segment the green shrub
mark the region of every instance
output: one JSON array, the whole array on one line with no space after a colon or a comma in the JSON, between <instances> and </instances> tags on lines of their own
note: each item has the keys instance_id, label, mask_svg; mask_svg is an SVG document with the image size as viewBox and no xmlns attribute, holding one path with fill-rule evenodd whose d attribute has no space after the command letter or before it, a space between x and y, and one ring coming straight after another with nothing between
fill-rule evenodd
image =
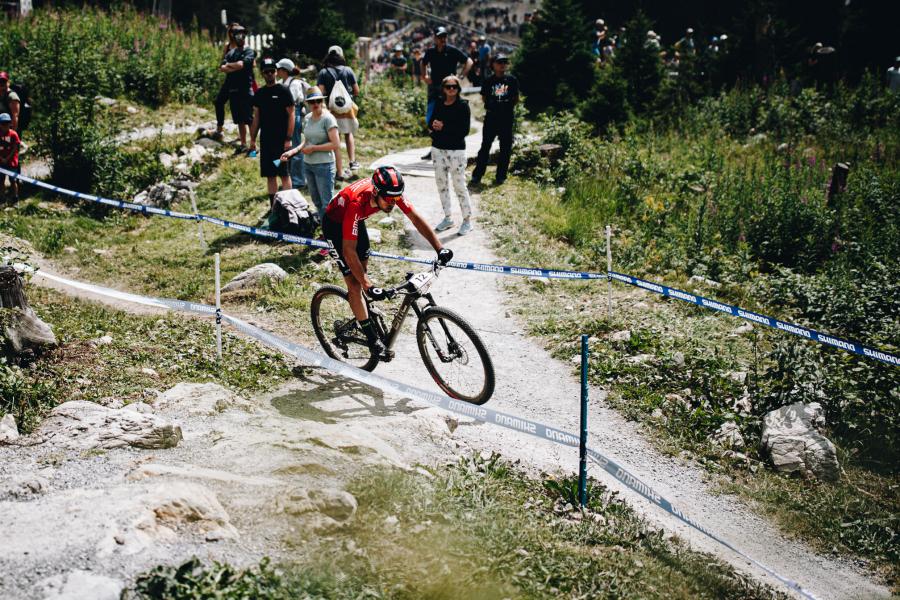
<instances>
[{"instance_id":1,"label":"green shrub","mask_svg":"<svg viewBox=\"0 0 900 600\"><path fill-rule=\"evenodd\" d=\"M383 78L372 82L363 88L357 101L360 107L359 117L360 127L364 129L376 129L384 131L396 131L409 134L415 132L425 133L426 92L424 86L399 86L394 82Z\"/></svg>"}]
</instances>

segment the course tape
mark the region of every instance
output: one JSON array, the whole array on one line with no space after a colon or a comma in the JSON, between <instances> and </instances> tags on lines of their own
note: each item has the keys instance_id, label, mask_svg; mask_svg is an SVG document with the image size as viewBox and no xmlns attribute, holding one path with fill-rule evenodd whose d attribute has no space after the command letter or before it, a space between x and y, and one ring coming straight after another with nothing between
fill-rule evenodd
<instances>
[{"instance_id":1,"label":"course tape","mask_svg":"<svg viewBox=\"0 0 900 600\"><path fill-rule=\"evenodd\" d=\"M448 266L458 269L505 275L571 280L591 280L612 279L651 291L768 326L807 339L900 367L900 357L878 349L866 347L861 344L750 311L628 275L612 272L588 272L499 265L461 261L449 261ZM328 242L251 226L201 214L189 214L89 195L62 188L1 168L0 173L13 177L59 194L145 214L151 214L189 220L196 220L239 231L254 236L291 243L326 249L330 247ZM369 254L375 257L420 264L432 264L429 259L373 251Z\"/></svg>"},{"instance_id":2,"label":"course tape","mask_svg":"<svg viewBox=\"0 0 900 600\"><path fill-rule=\"evenodd\" d=\"M457 400L441 393L433 392L387 378L334 359L277 336L242 320L219 311L213 306L179 300L146 297L63 278L40 270L37 275L62 284L96 294L146 305L205 315L220 318L245 334L271 347L293 356L305 364L327 369L333 373L399 396L418 400L460 415L577 449L580 441L578 435L518 416ZM744 558L774 577L786 586L811 600L817 600L813 593L741 551L691 518L648 485L612 460L595 450L587 448L588 455L604 470L621 483L679 520Z\"/></svg>"},{"instance_id":3,"label":"course tape","mask_svg":"<svg viewBox=\"0 0 900 600\"><path fill-rule=\"evenodd\" d=\"M661 295L673 298L763 325L809 340L814 341L896 366L900 366L900 358L887 352L865 346L857 342L847 340L798 325L786 322L741 308L663 285L627 275L610 271L610 277L614 280L638 287Z\"/></svg>"}]
</instances>

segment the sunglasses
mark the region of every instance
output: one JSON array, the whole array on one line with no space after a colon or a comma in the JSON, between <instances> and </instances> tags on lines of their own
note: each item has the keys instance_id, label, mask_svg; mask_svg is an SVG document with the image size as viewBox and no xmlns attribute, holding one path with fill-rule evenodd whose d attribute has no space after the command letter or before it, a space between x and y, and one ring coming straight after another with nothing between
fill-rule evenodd
<instances>
[{"instance_id":1,"label":"sunglasses","mask_svg":"<svg viewBox=\"0 0 900 600\"><path fill-rule=\"evenodd\" d=\"M274 74L276 73L276 69L267 69L262 71L263 74Z\"/></svg>"},{"instance_id":2,"label":"sunglasses","mask_svg":"<svg viewBox=\"0 0 900 600\"><path fill-rule=\"evenodd\" d=\"M460 88L459 86L450 84L452 85L445 85L444 84L443 89L454 89L459 90Z\"/></svg>"},{"instance_id":3,"label":"sunglasses","mask_svg":"<svg viewBox=\"0 0 900 600\"><path fill-rule=\"evenodd\" d=\"M319 104L324 102L324 99L320 98L318 99L312 99L307 101L307 103L312 104Z\"/></svg>"}]
</instances>

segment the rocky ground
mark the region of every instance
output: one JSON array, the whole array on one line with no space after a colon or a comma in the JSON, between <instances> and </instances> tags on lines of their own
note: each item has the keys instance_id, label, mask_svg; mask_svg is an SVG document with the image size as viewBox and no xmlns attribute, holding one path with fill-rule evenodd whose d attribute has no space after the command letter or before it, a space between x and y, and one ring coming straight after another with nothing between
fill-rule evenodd
<instances>
[{"instance_id":1,"label":"rocky ground","mask_svg":"<svg viewBox=\"0 0 900 600\"><path fill-rule=\"evenodd\" d=\"M195 555L245 566L265 556L284 557L286 537L326 536L353 516L356 501L341 488L354 473L376 463L414 470L418 464L436 465L462 452L496 451L534 471L575 470L576 451L456 417L318 370L309 370L290 385L255 398L240 398L217 386L184 383L170 390L146 390L144 402L123 407L112 397L104 407L65 403L31 436L17 438L9 431L0 447L0 529L6 538L0 548L0 598L113 598L134 575L160 563L173 564ZM713 494L702 467L660 454L645 440L639 428L604 406L604 390L591 389L590 444L626 466L713 531L823 598L888 597L889 593L847 561L817 555L800 543L787 540L772 526L734 498ZM480 273L445 270L434 291L439 302L466 316L486 341L497 371L497 390L489 406L572 431L576 430L579 384L569 364L552 359L510 315L501 279ZM430 222L439 220L440 210L430 166L419 161L423 148L385 159L407 164L409 196ZM624 489L624 496L656 523L771 585L779 584L744 560L672 520ZM397 346L397 360L378 367L379 374L434 390L409 334ZM460 238L454 229L441 235L459 259L495 262L488 234L477 227L474 233ZM417 255L430 257L434 253L416 234L409 233ZM553 282L548 293L557 293L565 311L565 282ZM597 470L592 474L615 489L619 486ZM631 301L633 291L621 291L615 302Z\"/></svg>"}]
</instances>

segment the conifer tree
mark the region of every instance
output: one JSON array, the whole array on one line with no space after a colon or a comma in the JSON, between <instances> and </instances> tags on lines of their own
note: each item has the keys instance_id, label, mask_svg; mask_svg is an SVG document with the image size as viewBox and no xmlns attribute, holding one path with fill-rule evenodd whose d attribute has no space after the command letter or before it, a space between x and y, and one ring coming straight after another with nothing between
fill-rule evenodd
<instances>
[{"instance_id":1,"label":"conifer tree","mask_svg":"<svg viewBox=\"0 0 900 600\"><path fill-rule=\"evenodd\" d=\"M532 25L525 32L515 62L515 72L520 81L526 107L530 112L540 112L550 108L564 109L572 108L587 95L593 84L596 74L595 61L590 49L591 25L583 16L580 6L573 0L545 0L536 15Z\"/></svg>"}]
</instances>

